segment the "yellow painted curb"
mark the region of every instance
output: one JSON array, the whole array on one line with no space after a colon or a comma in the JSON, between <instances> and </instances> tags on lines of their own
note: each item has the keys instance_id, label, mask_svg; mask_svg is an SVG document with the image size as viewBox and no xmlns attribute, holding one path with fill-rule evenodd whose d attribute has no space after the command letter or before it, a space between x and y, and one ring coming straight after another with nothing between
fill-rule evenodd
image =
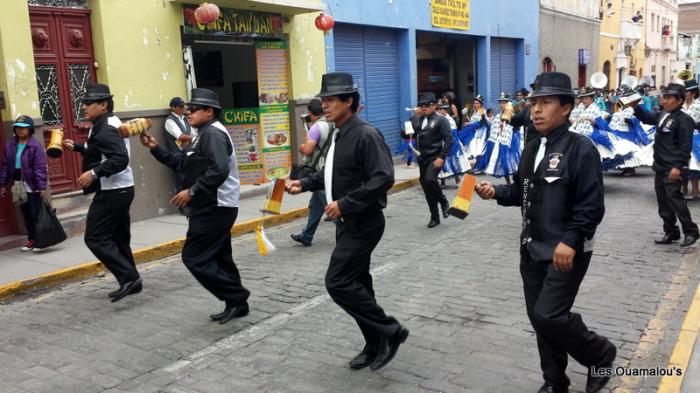
<instances>
[{"instance_id":1,"label":"yellow painted curb","mask_svg":"<svg viewBox=\"0 0 700 393\"><path fill-rule=\"evenodd\" d=\"M105 270L104 266L97 260L88 262L6 284L0 285L0 301L5 301L21 293L33 290L50 287L90 277ZM284 224L308 215L308 208L304 207L284 212L278 215L267 216L233 225L231 232L234 237L253 232L260 223L267 228ZM159 259L180 253L185 241L184 237L138 250L133 253L136 263L143 263ZM399 181L393 186L389 193L394 193L419 184L418 177L409 180Z\"/></svg>"},{"instance_id":2,"label":"yellow painted curb","mask_svg":"<svg viewBox=\"0 0 700 393\"><path fill-rule=\"evenodd\" d=\"M680 393L682 386L684 377L688 371L689 364L700 328L700 284L699 284L689 308L679 334L677 341L670 358L668 368L675 367L683 370L683 376L667 376L663 377L658 389L657 393Z\"/></svg>"}]
</instances>

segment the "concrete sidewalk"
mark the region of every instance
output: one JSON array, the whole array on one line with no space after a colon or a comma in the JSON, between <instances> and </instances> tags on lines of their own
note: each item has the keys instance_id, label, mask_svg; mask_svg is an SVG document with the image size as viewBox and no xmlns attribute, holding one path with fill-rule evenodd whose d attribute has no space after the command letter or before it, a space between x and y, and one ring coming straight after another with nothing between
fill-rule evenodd
<instances>
[{"instance_id":1,"label":"concrete sidewalk","mask_svg":"<svg viewBox=\"0 0 700 393\"><path fill-rule=\"evenodd\" d=\"M49 275L53 272L69 270L87 263L94 263L96 259L84 244L82 235L70 238L58 245L37 253L23 252L18 248L0 252L0 288L11 284L29 280L41 280L43 275ZM186 217L179 215L166 215L132 223L131 228L132 239L131 246L137 261L151 260L173 254L173 247L180 247L187 230L187 222ZM239 226L261 217L260 208L265 200L267 185L259 186L243 186L238 216L234 228L234 235ZM284 195L282 206L283 215L289 221L307 213L300 211L307 207L310 195L308 192L297 195ZM403 163L395 166L396 184L403 184L418 176L418 169L409 169ZM158 251L163 249L165 243L178 241L161 256ZM299 222L300 231L304 223Z\"/></svg>"}]
</instances>

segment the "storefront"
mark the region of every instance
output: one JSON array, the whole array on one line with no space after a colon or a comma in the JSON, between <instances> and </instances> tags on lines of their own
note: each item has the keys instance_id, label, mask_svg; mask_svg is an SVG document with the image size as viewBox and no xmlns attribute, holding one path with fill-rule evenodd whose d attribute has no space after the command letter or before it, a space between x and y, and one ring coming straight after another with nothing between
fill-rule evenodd
<instances>
[{"instance_id":1,"label":"storefront","mask_svg":"<svg viewBox=\"0 0 700 393\"><path fill-rule=\"evenodd\" d=\"M138 117L147 117L153 122L151 133L160 140L164 139L164 123L169 113L168 102L175 96L186 98L195 83L217 91L226 110L224 119L232 130L244 183L264 183L274 174L282 175L289 169L293 146L301 137L294 129L303 129L302 122L292 123L320 87L322 74L326 71L323 33L314 27L314 19L325 7L320 0L217 0L223 17L211 25L194 26L191 13L199 2L184 0L146 1L133 0L3 0L3 11L0 15L0 111L3 123L0 129L0 144L12 137L11 121L19 114L31 115L39 127L35 137L43 143L45 130L61 127L70 139L84 142L90 127L80 114L80 103L86 84L92 81L107 84L114 96L115 114L123 121ZM172 170L155 162L149 152L133 140L130 161L134 174L136 195L131 208L131 220L135 221L175 212L169 202L174 191L174 176ZM67 232L76 233L82 231L89 201L77 187L76 179L82 172L79 154L64 152L63 156L49 162L50 197ZM13 206L4 199L0 200L0 236L20 232Z\"/></svg>"},{"instance_id":2,"label":"storefront","mask_svg":"<svg viewBox=\"0 0 700 393\"><path fill-rule=\"evenodd\" d=\"M397 1L380 3L370 0L361 0L354 2L329 4L328 11L335 19L336 25L326 38L328 71L342 71L351 73L358 84L364 110L359 114L376 126L383 134L391 148L395 150L400 144L399 132L409 115L405 108L415 106L418 92L433 91L439 96L448 91L454 92L460 102L469 102L477 93L486 97L487 106L495 107L500 91L512 92L531 83L538 71L538 36L539 4L536 0L518 1L503 1L496 4L463 0L433 0L419 5Z\"/></svg>"},{"instance_id":3,"label":"storefront","mask_svg":"<svg viewBox=\"0 0 700 393\"><path fill-rule=\"evenodd\" d=\"M194 17L195 6L183 5L183 49L186 61L191 61L193 66L185 65L188 70L188 85L210 89L218 93L223 110L222 120L228 129L234 142L242 184L259 184L267 182L274 177L285 177L289 172L292 163L289 106L288 46L282 31L282 14L263 13L222 8L220 19L207 25L198 23Z\"/></svg>"}]
</instances>

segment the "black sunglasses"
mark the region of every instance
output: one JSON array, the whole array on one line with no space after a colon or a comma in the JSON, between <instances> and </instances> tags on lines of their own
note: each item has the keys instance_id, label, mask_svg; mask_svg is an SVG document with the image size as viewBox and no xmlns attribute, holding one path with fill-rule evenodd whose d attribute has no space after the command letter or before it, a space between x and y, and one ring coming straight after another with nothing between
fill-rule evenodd
<instances>
[{"instance_id":1,"label":"black sunglasses","mask_svg":"<svg viewBox=\"0 0 700 393\"><path fill-rule=\"evenodd\" d=\"M206 108L207 107L196 105L188 105L187 107L187 111L190 113L194 113L200 110L202 110Z\"/></svg>"}]
</instances>

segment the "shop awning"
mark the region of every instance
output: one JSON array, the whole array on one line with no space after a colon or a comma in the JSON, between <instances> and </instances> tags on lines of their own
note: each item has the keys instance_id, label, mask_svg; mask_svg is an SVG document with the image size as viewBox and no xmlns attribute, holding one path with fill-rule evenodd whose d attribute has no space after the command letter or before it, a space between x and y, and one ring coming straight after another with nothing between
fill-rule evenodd
<instances>
[{"instance_id":1,"label":"shop awning","mask_svg":"<svg viewBox=\"0 0 700 393\"><path fill-rule=\"evenodd\" d=\"M288 16L313 12L323 11L327 7L318 0L212 0L208 1L220 7L230 8L242 10L262 12L276 13ZM197 6L200 2L188 0L170 0L171 3L192 4Z\"/></svg>"}]
</instances>

